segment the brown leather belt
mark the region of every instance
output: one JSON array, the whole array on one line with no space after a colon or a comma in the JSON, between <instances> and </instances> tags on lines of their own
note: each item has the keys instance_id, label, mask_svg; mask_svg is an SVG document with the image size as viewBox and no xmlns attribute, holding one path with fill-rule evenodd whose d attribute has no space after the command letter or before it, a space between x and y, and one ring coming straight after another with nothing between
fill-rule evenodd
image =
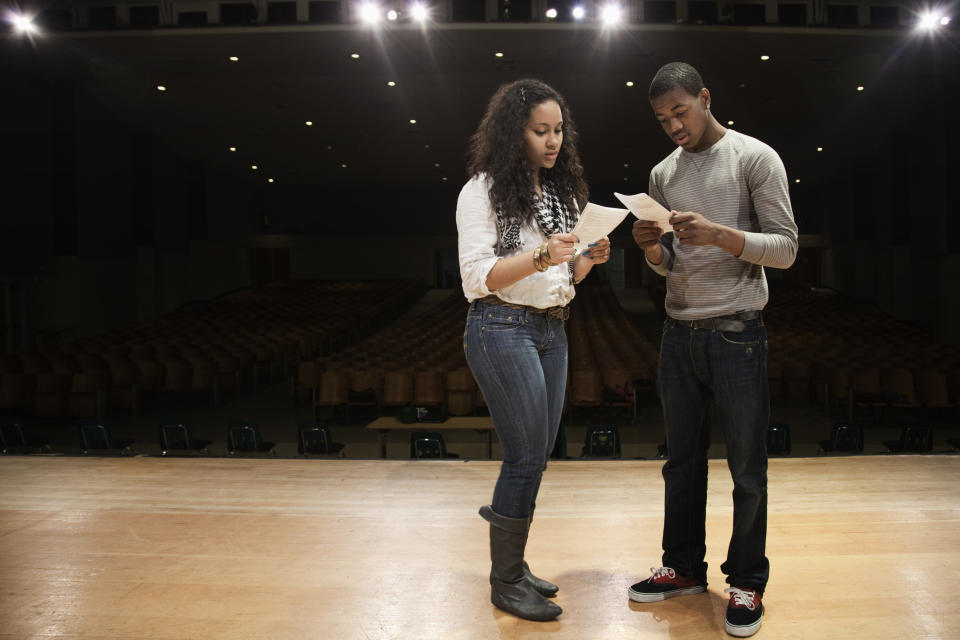
<instances>
[{"instance_id":1,"label":"brown leather belt","mask_svg":"<svg viewBox=\"0 0 960 640\"><path fill-rule=\"evenodd\" d=\"M509 308L541 314L545 314L547 318L554 319L559 319L566 321L569 317L570 310L568 306L557 306L546 308L540 308L507 302L494 295L489 295L475 300L479 302L486 304L502 306Z\"/></svg>"},{"instance_id":2,"label":"brown leather belt","mask_svg":"<svg viewBox=\"0 0 960 640\"><path fill-rule=\"evenodd\" d=\"M763 318L760 310L753 310L749 311L743 311L728 315L694 320L669 319L679 325L693 329L704 329L734 332L741 332L746 330L746 321Z\"/></svg>"}]
</instances>

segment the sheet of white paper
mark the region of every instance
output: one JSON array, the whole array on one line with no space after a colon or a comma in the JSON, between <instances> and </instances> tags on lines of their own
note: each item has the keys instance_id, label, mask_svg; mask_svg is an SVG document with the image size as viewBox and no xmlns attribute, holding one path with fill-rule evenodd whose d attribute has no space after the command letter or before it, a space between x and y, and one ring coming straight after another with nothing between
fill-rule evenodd
<instances>
[{"instance_id":1,"label":"sheet of white paper","mask_svg":"<svg viewBox=\"0 0 960 640\"><path fill-rule=\"evenodd\" d=\"M632 195L627 195L616 193L614 195L639 219L644 220L655 221L665 234L674 230L669 222L670 212L656 201L644 193Z\"/></svg>"},{"instance_id":2,"label":"sheet of white paper","mask_svg":"<svg viewBox=\"0 0 960 640\"><path fill-rule=\"evenodd\" d=\"M585 251L588 245L610 234L623 220L630 211L624 209L605 207L592 203L588 203L581 213L576 226L571 232L578 237L579 241L575 246L579 251Z\"/></svg>"}]
</instances>

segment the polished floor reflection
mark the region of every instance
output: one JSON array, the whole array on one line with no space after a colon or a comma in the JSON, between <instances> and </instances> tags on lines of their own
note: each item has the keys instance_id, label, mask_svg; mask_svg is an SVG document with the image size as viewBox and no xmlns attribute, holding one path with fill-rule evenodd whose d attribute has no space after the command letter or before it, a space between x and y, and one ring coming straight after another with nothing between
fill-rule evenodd
<instances>
[{"instance_id":1,"label":"polished floor reflection","mask_svg":"<svg viewBox=\"0 0 960 640\"><path fill-rule=\"evenodd\" d=\"M475 512L488 499L499 467L496 461L375 461L32 457L0 457L0 639L401 639L438 638L515 639L723 638L724 585L720 569L731 525L731 483L723 460L712 460L708 516L709 590L704 594L644 605L628 601L626 588L659 562L663 488L657 461L573 461L553 463L545 476L527 555L535 572L560 584L561 617L553 623L526 623L489 605L487 525ZM871 456L771 460L768 552L772 566L761 638L960 638L960 595L954 585L960 566L960 456Z\"/></svg>"}]
</instances>

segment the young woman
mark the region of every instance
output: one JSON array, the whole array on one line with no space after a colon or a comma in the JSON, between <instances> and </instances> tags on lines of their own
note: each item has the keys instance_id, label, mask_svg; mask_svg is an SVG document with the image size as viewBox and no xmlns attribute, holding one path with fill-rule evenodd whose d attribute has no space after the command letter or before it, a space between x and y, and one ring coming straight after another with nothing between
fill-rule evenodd
<instances>
[{"instance_id":1,"label":"young woman","mask_svg":"<svg viewBox=\"0 0 960 640\"><path fill-rule=\"evenodd\" d=\"M549 621L561 614L561 608L546 598L557 593L558 587L531 574L523 555L541 480L558 431L565 392L568 355L564 324L576 284L596 265L609 260L610 244L606 237L575 255L576 237L570 233L588 196L576 145L578 135L564 99L542 81L522 79L498 88L470 142L469 179L458 198L457 217L460 270L469 305L464 340L466 359L488 405L504 455L492 503L480 509L480 515L490 523L492 603L499 608L528 620Z\"/></svg>"}]
</instances>

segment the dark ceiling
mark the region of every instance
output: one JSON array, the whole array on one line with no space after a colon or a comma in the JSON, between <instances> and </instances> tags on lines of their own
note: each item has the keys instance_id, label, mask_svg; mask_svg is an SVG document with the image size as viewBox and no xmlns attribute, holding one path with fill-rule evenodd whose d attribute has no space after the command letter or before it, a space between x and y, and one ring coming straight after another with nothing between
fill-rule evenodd
<instances>
[{"instance_id":1,"label":"dark ceiling","mask_svg":"<svg viewBox=\"0 0 960 640\"><path fill-rule=\"evenodd\" d=\"M582 154L591 185L630 192L645 191L649 168L673 148L652 117L645 88L659 65L676 59L697 65L713 95L713 111L725 124L770 143L783 157L790 179L813 185L849 170L883 149L888 131L914 131L919 110L931 118L929 96L956 95L960 62L952 36L935 39L905 31L838 30L761 27L632 25L610 30L579 24L436 24L429 27L272 26L63 33L37 37L32 42L10 33L2 38L5 73L38 73L79 85L136 128L153 133L189 160L258 184L274 177L276 187L363 188L370 185L399 185L414 189L463 182L466 143L491 93L500 83L524 76L539 77L554 85L569 101L582 135Z\"/></svg>"}]
</instances>

